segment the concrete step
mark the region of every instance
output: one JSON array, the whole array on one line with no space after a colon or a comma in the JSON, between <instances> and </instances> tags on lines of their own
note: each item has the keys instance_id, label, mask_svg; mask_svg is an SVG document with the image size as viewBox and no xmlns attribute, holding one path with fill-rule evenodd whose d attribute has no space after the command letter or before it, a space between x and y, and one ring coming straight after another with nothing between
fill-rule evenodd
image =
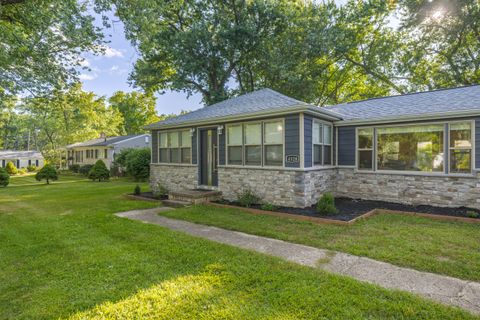
<instances>
[{"instance_id":1,"label":"concrete step","mask_svg":"<svg viewBox=\"0 0 480 320\"><path fill-rule=\"evenodd\" d=\"M179 208L189 206L193 203L187 201L175 200L167 199L169 200L163 200L162 203L166 206L175 208Z\"/></svg>"},{"instance_id":2,"label":"concrete step","mask_svg":"<svg viewBox=\"0 0 480 320\"><path fill-rule=\"evenodd\" d=\"M175 200L189 202L193 204L198 204L221 199L222 194L220 191L204 190L200 190L191 190L175 191L169 192L168 196L169 200Z\"/></svg>"}]
</instances>

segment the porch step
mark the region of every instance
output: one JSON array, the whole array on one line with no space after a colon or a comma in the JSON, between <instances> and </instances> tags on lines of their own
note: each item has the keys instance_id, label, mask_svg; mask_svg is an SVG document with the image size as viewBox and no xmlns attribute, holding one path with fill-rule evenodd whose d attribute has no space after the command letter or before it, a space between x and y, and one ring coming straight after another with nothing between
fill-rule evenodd
<instances>
[{"instance_id":1,"label":"porch step","mask_svg":"<svg viewBox=\"0 0 480 320\"><path fill-rule=\"evenodd\" d=\"M165 206L169 207L178 208L189 206L191 205L191 203L186 201L172 200L163 200L162 202Z\"/></svg>"},{"instance_id":2,"label":"porch step","mask_svg":"<svg viewBox=\"0 0 480 320\"><path fill-rule=\"evenodd\" d=\"M218 191L206 190L194 189L196 190L191 190L175 191L169 192L168 197L169 200L176 200L181 201L188 202L192 204L198 204L221 199L222 192Z\"/></svg>"}]
</instances>

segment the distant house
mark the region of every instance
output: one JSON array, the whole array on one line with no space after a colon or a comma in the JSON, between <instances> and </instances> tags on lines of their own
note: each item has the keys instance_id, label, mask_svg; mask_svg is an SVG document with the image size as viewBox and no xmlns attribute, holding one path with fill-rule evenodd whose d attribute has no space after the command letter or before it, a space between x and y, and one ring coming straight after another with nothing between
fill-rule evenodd
<instances>
[{"instance_id":1,"label":"distant house","mask_svg":"<svg viewBox=\"0 0 480 320\"><path fill-rule=\"evenodd\" d=\"M25 168L30 165L34 165L39 168L43 167L44 163L44 158L40 152L36 151L21 151L8 150L4 151L0 151L0 164L2 168L5 168L8 162L12 162L17 168Z\"/></svg>"},{"instance_id":2,"label":"distant house","mask_svg":"<svg viewBox=\"0 0 480 320\"><path fill-rule=\"evenodd\" d=\"M115 158L115 155L119 153L122 149L131 148L141 148L150 147L151 142L150 139L150 134L131 135L123 136L107 137L102 134L99 138L73 144L66 146L67 154L67 166L76 165L80 165L95 164L96 161L100 159L104 161L107 167L110 168Z\"/></svg>"}]
</instances>

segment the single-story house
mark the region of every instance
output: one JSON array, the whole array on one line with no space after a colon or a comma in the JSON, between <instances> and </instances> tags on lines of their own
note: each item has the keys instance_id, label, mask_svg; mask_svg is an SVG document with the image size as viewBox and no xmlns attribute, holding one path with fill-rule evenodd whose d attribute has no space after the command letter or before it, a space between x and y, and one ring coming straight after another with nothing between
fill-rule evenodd
<instances>
[{"instance_id":1,"label":"single-story house","mask_svg":"<svg viewBox=\"0 0 480 320\"><path fill-rule=\"evenodd\" d=\"M5 168L8 162L12 162L17 168L25 168L28 166L33 165L39 168L44 167L44 158L42 154L38 151L22 151L6 150L4 151L0 151L0 164L2 168Z\"/></svg>"},{"instance_id":2,"label":"single-story house","mask_svg":"<svg viewBox=\"0 0 480 320\"><path fill-rule=\"evenodd\" d=\"M227 200L235 200L240 191L248 187L265 201L283 206L304 207L314 204L324 192L331 192L336 196L414 204L426 204L442 206L463 206L480 208L480 85L370 99L326 107L319 107L291 98L269 89L260 90L205 107L196 111L149 125L152 135L151 185L154 190L160 184L172 191L199 188L219 190Z\"/></svg>"},{"instance_id":3,"label":"single-story house","mask_svg":"<svg viewBox=\"0 0 480 320\"><path fill-rule=\"evenodd\" d=\"M71 144L65 147L67 155L67 167L74 165L92 165L100 159L105 162L107 168L110 168L117 154L123 149L130 148L151 148L151 143L150 134L144 134L108 137L102 134L99 138L77 143Z\"/></svg>"}]
</instances>

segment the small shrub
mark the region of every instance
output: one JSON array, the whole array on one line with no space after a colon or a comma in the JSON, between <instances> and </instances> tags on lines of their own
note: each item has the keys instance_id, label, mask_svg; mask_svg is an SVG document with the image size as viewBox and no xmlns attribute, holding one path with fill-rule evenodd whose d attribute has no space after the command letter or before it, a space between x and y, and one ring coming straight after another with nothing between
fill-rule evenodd
<instances>
[{"instance_id":1,"label":"small shrub","mask_svg":"<svg viewBox=\"0 0 480 320\"><path fill-rule=\"evenodd\" d=\"M80 169L80 165L76 164L71 165L69 166L69 170L74 173L79 173Z\"/></svg>"},{"instance_id":2,"label":"small shrub","mask_svg":"<svg viewBox=\"0 0 480 320\"><path fill-rule=\"evenodd\" d=\"M84 165L80 167L79 168L78 173L83 174L81 175L88 176L89 174L89 173L93 167L93 165L91 165L87 164L89 165Z\"/></svg>"},{"instance_id":3,"label":"small shrub","mask_svg":"<svg viewBox=\"0 0 480 320\"><path fill-rule=\"evenodd\" d=\"M27 173L27 169L25 168L20 168L22 169L18 169L18 174L23 175Z\"/></svg>"},{"instance_id":4,"label":"small shrub","mask_svg":"<svg viewBox=\"0 0 480 320\"><path fill-rule=\"evenodd\" d=\"M157 197L163 197L167 196L169 192L168 188L163 185L163 184L159 182L157 185L156 191L154 191L154 196Z\"/></svg>"},{"instance_id":5,"label":"small shrub","mask_svg":"<svg viewBox=\"0 0 480 320\"><path fill-rule=\"evenodd\" d=\"M136 185L134 189L134 195L140 195L141 193L141 189L139 185Z\"/></svg>"},{"instance_id":6,"label":"small shrub","mask_svg":"<svg viewBox=\"0 0 480 320\"><path fill-rule=\"evenodd\" d=\"M26 168L28 172L33 172L37 170L37 167L34 165L28 165Z\"/></svg>"},{"instance_id":7,"label":"small shrub","mask_svg":"<svg viewBox=\"0 0 480 320\"><path fill-rule=\"evenodd\" d=\"M273 211L277 210L277 206L273 205L275 204L269 203L264 203L261 205L261 209L264 210L269 211Z\"/></svg>"},{"instance_id":8,"label":"small shrub","mask_svg":"<svg viewBox=\"0 0 480 320\"><path fill-rule=\"evenodd\" d=\"M9 161L11 162L8 162L6 166L6 170L9 175L14 175L18 173L18 169L16 167L13 162Z\"/></svg>"},{"instance_id":9,"label":"small shrub","mask_svg":"<svg viewBox=\"0 0 480 320\"><path fill-rule=\"evenodd\" d=\"M4 168L0 168L0 186L3 187L7 187L9 183L10 176Z\"/></svg>"},{"instance_id":10,"label":"small shrub","mask_svg":"<svg viewBox=\"0 0 480 320\"><path fill-rule=\"evenodd\" d=\"M479 218L480 216L480 214L478 212L471 210L470 210L466 212L467 217L472 218Z\"/></svg>"},{"instance_id":11,"label":"small shrub","mask_svg":"<svg viewBox=\"0 0 480 320\"><path fill-rule=\"evenodd\" d=\"M143 148L141 149L136 149L130 150L126 156L125 160L125 164L126 172L129 176L131 176L137 181L144 180L148 178L150 173L151 152L149 148Z\"/></svg>"},{"instance_id":12,"label":"small shrub","mask_svg":"<svg viewBox=\"0 0 480 320\"><path fill-rule=\"evenodd\" d=\"M107 168L105 164L102 160L98 160L95 164L91 169L88 175L89 179L93 180L94 181L98 180L99 182L102 181L108 180L110 176L110 172Z\"/></svg>"},{"instance_id":13,"label":"small shrub","mask_svg":"<svg viewBox=\"0 0 480 320\"><path fill-rule=\"evenodd\" d=\"M50 164L46 164L36 175L35 178L37 181L46 180L46 184L50 184L50 180L54 181L58 180L58 174L54 166Z\"/></svg>"},{"instance_id":14,"label":"small shrub","mask_svg":"<svg viewBox=\"0 0 480 320\"><path fill-rule=\"evenodd\" d=\"M334 196L330 193L324 193L317 203L316 205L316 209L319 214L324 215L333 215L337 213L338 211L336 207L335 206L335 201Z\"/></svg>"},{"instance_id":15,"label":"small shrub","mask_svg":"<svg viewBox=\"0 0 480 320\"><path fill-rule=\"evenodd\" d=\"M237 195L237 200L241 206L247 207L251 207L253 204L257 204L260 202L260 198L249 188L247 188Z\"/></svg>"}]
</instances>

